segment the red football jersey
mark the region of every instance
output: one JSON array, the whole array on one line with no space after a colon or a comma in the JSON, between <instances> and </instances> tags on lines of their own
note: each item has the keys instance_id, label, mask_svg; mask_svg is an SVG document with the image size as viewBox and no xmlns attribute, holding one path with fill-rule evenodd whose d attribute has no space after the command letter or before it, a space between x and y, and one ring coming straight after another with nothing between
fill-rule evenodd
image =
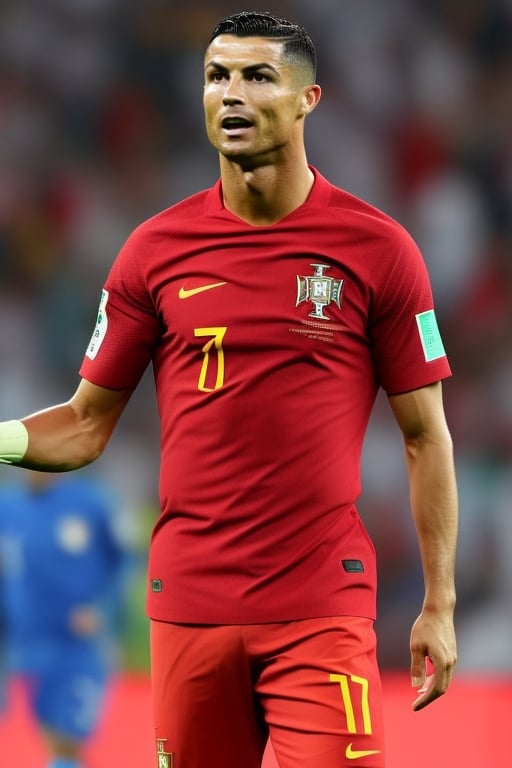
<instances>
[{"instance_id":1,"label":"red football jersey","mask_svg":"<svg viewBox=\"0 0 512 768\"><path fill-rule=\"evenodd\" d=\"M82 377L107 388L134 388L149 362L153 364L161 426L160 514L150 546L148 612L153 619L198 623L256 623L345 614L375 617L376 553L354 506L360 491L360 460L364 435L379 385L391 394L406 392L449 376L450 370L435 321L430 285L424 262L413 240L399 224L371 206L337 188L315 171L315 183L306 202L276 224L256 227L241 220L224 207L220 182L146 221L131 234L115 262L104 287L98 321L81 369Z\"/></svg>"}]
</instances>

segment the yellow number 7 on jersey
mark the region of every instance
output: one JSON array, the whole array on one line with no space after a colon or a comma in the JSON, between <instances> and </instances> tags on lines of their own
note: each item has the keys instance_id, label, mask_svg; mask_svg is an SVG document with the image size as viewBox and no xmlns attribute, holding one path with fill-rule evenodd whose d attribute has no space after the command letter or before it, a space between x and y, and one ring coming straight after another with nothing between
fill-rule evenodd
<instances>
[{"instance_id":1,"label":"yellow number 7 on jersey","mask_svg":"<svg viewBox=\"0 0 512 768\"><path fill-rule=\"evenodd\" d=\"M212 337L205 344L202 349L204 356L199 377L198 386L199 391L210 392L220 389L224 384L224 372L225 372L223 340L228 327L205 327L193 329L195 337L207 336ZM210 361L210 353L213 348L217 354L217 368L214 387L206 387L206 383Z\"/></svg>"}]
</instances>

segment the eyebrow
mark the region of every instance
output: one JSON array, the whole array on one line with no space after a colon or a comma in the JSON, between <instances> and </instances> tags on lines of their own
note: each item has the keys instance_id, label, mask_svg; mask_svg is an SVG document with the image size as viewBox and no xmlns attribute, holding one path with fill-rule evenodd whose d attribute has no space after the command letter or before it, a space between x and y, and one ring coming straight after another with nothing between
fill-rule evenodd
<instances>
[{"instance_id":1,"label":"eyebrow","mask_svg":"<svg viewBox=\"0 0 512 768\"><path fill-rule=\"evenodd\" d=\"M272 65L266 62L263 62L255 64L246 66L241 69L244 74L250 74L254 72L259 71L263 69L268 69L278 75L278 71ZM214 60L212 60L206 65L205 69L213 68L219 71L228 73L229 68Z\"/></svg>"}]
</instances>

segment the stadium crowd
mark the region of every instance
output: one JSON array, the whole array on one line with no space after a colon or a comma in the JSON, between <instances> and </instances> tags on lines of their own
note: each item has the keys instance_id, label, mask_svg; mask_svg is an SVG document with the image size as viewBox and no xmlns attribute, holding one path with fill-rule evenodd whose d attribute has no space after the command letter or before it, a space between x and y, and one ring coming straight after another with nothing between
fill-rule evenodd
<instances>
[{"instance_id":1,"label":"stadium crowd","mask_svg":"<svg viewBox=\"0 0 512 768\"><path fill-rule=\"evenodd\" d=\"M458 594L459 668L471 670L512 671L512 524L510 513L512 482L512 4L511 0L296 0L249 3L248 9L268 10L303 22L317 41L323 101L306 128L310 161L334 182L402 221L420 245L432 276L439 322L454 375L445 385L446 409L455 444L461 500ZM244 6L223 0L109 0L3 0L0 10L0 352L0 419L13 418L70 395L93 325L103 279L122 242L137 223L191 193L210 185L218 176L217 159L204 135L200 89L202 54L213 21ZM360 508L377 546L380 565L381 660L385 667L408 665L407 633L421 596L421 574L410 519L400 437L384 403L379 403L373 418L364 459L364 488ZM156 503L158 438L152 387L142 382L101 462L103 472L122 489L133 508Z\"/></svg>"}]
</instances>

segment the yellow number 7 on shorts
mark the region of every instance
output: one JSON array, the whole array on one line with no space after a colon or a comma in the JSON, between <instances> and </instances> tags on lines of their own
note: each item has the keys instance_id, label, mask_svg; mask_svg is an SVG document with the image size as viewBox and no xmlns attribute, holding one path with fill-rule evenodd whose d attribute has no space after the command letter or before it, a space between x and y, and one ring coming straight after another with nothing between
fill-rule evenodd
<instances>
[{"instance_id":1,"label":"yellow number 7 on shorts","mask_svg":"<svg viewBox=\"0 0 512 768\"><path fill-rule=\"evenodd\" d=\"M349 682L360 687L360 707L363 730L362 732L368 735L372 734L371 718L369 706L368 691L369 684L367 679L355 675L337 674L330 674L330 681L335 682L339 684L343 701L346 716L348 733L356 734L358 731L354 706L354 701Z\"/></svg>"}]
</instances>

